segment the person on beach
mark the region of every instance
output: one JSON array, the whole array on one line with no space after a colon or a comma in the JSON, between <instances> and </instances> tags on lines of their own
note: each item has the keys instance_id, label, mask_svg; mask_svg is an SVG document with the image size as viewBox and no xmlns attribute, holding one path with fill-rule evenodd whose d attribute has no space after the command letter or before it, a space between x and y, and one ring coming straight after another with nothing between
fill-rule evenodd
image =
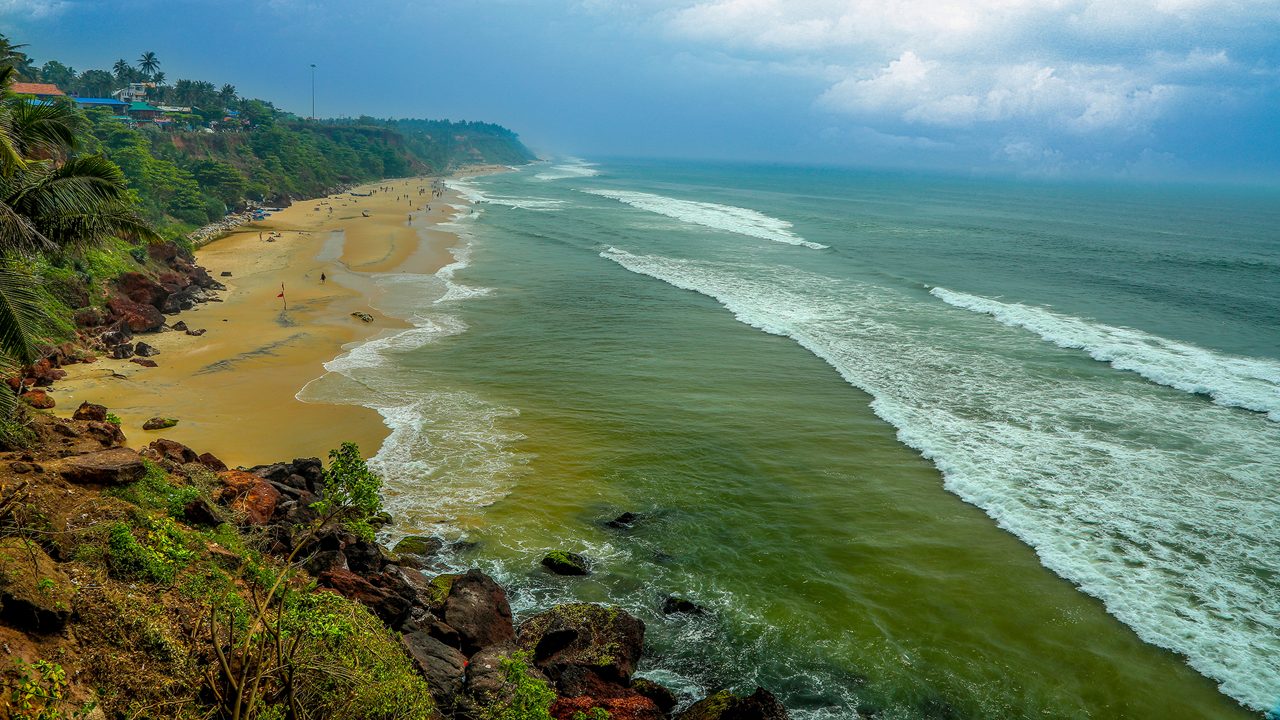
<instances>
[{"instance_id":1,"label":"person on beach","mask_svg":"<svg viewBox=\"0 0 1280 720\"><path fill-rule=\"evenodd\" d=\"M321 283L325 285L326 279L326 274L322 272L320 276Z\"/></svg>"}]
</instances>

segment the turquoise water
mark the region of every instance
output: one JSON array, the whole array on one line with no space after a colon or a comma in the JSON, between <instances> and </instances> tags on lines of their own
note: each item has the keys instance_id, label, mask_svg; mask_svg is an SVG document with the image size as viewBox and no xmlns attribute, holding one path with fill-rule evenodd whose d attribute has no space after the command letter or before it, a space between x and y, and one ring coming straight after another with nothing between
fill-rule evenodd
<instances>
[{"instance_id":1,"label":"turquoise water","mask_svg":"<svg viewBox=\"0 0 1280 720\"><path fill-rule=\"evenodd\" d=\"M456 561L483 566L509 584L518 614L572 598L622 603L649 623L647 673L693 696L714 687L768 685L799 717L964 718L1257 717L1280 701L1280 249L1278 198L1240 192L1037 185L781 167L574 161L455 183L476 203L455 225L467 240L457 263L437 276L383 276L378 306L416 325L344 353L307 396L377 407L394 432L377 456L402 533L430 531L475 542ZM549 549L577 550L593 558L596 572L586 579L553 578L536 565ZM707 606L707 616L663 616L658 608L670 592ZM624 509L644 514L628 532L601 525Z\"/></svg>"}]
</instances>

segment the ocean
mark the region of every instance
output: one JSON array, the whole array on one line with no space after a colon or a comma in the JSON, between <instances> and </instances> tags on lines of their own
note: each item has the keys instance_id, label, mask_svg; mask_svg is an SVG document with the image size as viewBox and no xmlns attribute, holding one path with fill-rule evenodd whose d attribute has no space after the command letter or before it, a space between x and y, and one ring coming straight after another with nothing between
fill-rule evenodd
<instances>
[{"instance_id":1,"label":"ocean","mask_svg":"<svg viewBox=\"0 0 1280 720\"><path fill-rule=\"evenodd\" d=\"M719 687L774 690L796 718L1259 718L1280 704L1280 196L1264 191L1011 181L804 167L668 162L564 160L449 183L472 202L451 225L464 238L453 264L435 275L378 275L374 305L415 325L345 350L300 397L375 407L393 432L372 462L385 477L397 533L436 533L457 541L455 564L481 567L507 585L518 618L569 599L617 603L644 620L648 630L643 674L672 686L688 701ZM583 552L594 565L586 578L553 577L537 564L552 549ZM669 594L703 605L702 615L662 614ZM625 510L641 516L629 530L604 524Z\"/></svg>"}]
</instances>

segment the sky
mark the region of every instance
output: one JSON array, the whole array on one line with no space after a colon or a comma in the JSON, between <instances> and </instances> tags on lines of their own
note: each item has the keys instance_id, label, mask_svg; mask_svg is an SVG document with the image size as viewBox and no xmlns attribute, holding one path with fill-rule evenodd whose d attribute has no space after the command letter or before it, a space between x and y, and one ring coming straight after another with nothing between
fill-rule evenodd
<instances>
[{"instance_id":1,"label":"sky","mask_svg":"<svg viewBox=\"0 0 1280 720\"><path fill-rule=\"evenodd\" d=\"M311 113L311 63L316 63L316 111L319 116L425 117L492 121L511 127L536 151L549 155L691 158L940 170L1022 176L1280 183L1280 0L372 0L0 0L0 29L38 62L54 58L83 71L155 51L170 82L185 77L235 85L243 96L259 97L303 115Z\"/></svg>"}]
</instances>

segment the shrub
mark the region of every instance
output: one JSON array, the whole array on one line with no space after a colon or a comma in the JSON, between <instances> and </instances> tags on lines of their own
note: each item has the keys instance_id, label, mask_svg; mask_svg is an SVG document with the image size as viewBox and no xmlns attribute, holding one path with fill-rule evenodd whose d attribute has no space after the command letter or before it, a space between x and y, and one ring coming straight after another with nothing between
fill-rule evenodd
<instances>
[{"instance_id":1,"label":"shrub","mask_svg":"<svg viewBox=\"0 0 1280 720\"><path fill-rule=\"evenodd\" d=\"M84 718L94 709L94 703L88 702L67 711L69 682L61 665L40 659L28 664L20 659L14 658L17 681L9 685L10 689L5 708L13 720L62 720L66 718Z\"/></svg>"},{"instance_id":2,"label":"shrub","mask_svg":"<svg viewBox=\"0 0 1280 720\"><path fill-rule=\"evenodd\" d=\"M135 578L157 583L171 584L176 576L177 570L189 563L195 556L186 546L186 537L171 518L167 516L148 520L145 530L145 542L139 540L130 526L123 522L115 523L109 528L107 546L108 566L112 573L121 578Z\"/></svg>"},{"instance_id":3,"label":"shrub","mask_svg":"<svg viewBox=\"0 0 1280 720\"><path fill-rule=\"evenodd\" d=\"M529 672L530 654L526 651L518 651L500 661L500 667L504 674L504 692L499 694L499 699L486 708L483 715L484 720L551 720L550 707L555 698L555 693L546 682L532 676Z\"/></svg>"}]
</instances>

